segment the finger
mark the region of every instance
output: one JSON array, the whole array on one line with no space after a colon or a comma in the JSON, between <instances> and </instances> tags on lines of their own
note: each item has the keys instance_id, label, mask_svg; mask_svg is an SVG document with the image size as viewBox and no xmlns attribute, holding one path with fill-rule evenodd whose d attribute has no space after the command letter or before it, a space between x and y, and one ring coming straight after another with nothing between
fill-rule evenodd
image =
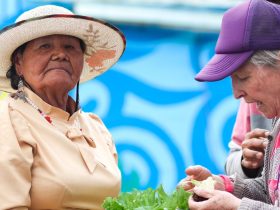
<instances>
[{"instance_id":1,"label":"finger","mask_svg":"<svg viewBox=\"0 0 280 210\"><path fill-rule=\"evenodd\" d=\"M257 162L250 162L242 160L242 162L241 163L244 168L251 169L258 169L263 166L263 163Z\"/></svg>"},{"instance_id":2,"label":"finger","mask_svg":"<svg viewBox=\"0 0 280 210\"><path fill-rule=\"evenodd\" d=\"M249 161L262 161L264 157L264 151L259 151L253 150L246 148L242 150L242 155L244 160L245 159Z\"/></svg>"},{"instance_id":3,"label":"finger","mask_svg":"<svg viewBox=\"0 0 280 210\"><path fill-rule=\"evenodd\" d=\"M194 210L198 210L209 209L208 207L209 203L208 205L208 200L200 201L199 202L195 201L194 197L192 196L188 199L188 203L189 209Z\"/></svg>"},{"instance_id":4,"label":"finger","mask_svg":"<svg viewBox=\"0 0 280 210\"><path fill-rule=\"evenodd\" d=\"M263 165L264 153L262 152L255 151L245 148L242 152L243 159L242 159L241 163L243 167L251 169L256 169L262 166Z\"/></svg>"},{"instance_id":5,"label":"finger","mask_svg":"<svg viewBox=\"0 0 280 210\"><path fill-rule=\"evenodd\" d=\"M213 193L214 191L212 190L208 190L202 189L198 187L194 187L193 189L193 193L194 193L199 196L204 198L208 199L212 197L213 197Z\"/></svg>"},{"instance_id":6,"label":"finger","mask_svg":"<svg viewBox=\"0 0 280 210\"><path fill-rule=\"evenodd\" d=\"M189 166L185 171L188 176L196 175L196 174L200 173L200 171L204 169L204 167L199 165L194 165L196 166Z\"/></svg>"},{"instance_id":7,"label":"finger","mask_svg":"<svg viewBox=\"0 0 280 210\"><path fill-rule=\"evenodd\" d=\"M180 187L184 189L186 191L188 191L192 189L193 187L194 189L194 184L192 184L192 182L185 179L186 180L181 180L177 186L177 188L181 188Z\"/></svg>"},{"instance_id":8,"label":"finger","mask_svg":"<svg viewBox=\"0 0 280 210\"><path fill-rule=\"evenodd\" d=\"M193 198L193 196L192 196L188 199L188 203L189 209L195 210L202 209L204 209L201 207L204 207L204 202L206 201L196 202Z\"/></svg>"},{"instance_id":9,"label":"finger","mask_svg":"<svg viewBox=\"0 0 280 210\"><path fill-rule=\"evenodd\" d=\"M257 169L263 166L263 160L259 161L251 160L243 159L241 162L242 166L249 169Z\"/></svg>"},{"instance_id":10,"label":"finger","mask_svg":"<svg viewBox=\"0 0 280 210\"><path fill-rule=\"evenodd\" d=\"M254 138L264 137L264 138L268 137L269 133L269 131L265 129L255 128L257 129L254 129L249 132L245 135L245 139L249 139Z\"/></svg>"},{"instance_id":11,"label":"finger","mask_svg":"<svg viewBox=\"0 0 280 210\"><path fill-rule=\"evenodd\" d=\"M201 165L197 165L195 166L190 166L190 167L186 169L186 174L191 178L199 181L203 180L212 175L210 171L204 167L200 166Z\"/></svg>"},{"instance_id":12,"label":"finger","mask_svg":"<svg viewBox=\"0 0 280 210\"><path fill-rule=\"evenodd\" d=\"M252 150L260 151L264 151L264 150L266 147L268 143L268 140L266 138L260 137L261 138L256 138L248 139L244 140L241 145L242 149L247 148L251 149Z\"/></svg>"}]
</instances>

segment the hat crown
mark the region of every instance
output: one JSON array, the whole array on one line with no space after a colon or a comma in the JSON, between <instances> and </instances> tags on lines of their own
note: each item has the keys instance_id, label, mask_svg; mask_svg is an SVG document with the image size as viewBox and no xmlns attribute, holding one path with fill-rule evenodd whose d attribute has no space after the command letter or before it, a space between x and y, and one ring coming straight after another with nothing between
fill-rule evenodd
<instances>
[{"instance_id":1,"label":"hat crown","mask_svg":"<svg viewBox=\"0 0 280 210\"><path fill-rule=\"evenodd\" d=\"M233 51L237 52L242 50L244 46L243 47L244 34L246 27L247 16L250 4L250 1L247 2L242 4L237 6L237 7L232 8L225 13L223 17L221 29L218 40L216 46L216 53L225 53L229 51Z\"/></svg>"},{"instance_id":2,"label":"hat crown","mask_svg":"<svg viewBox=\"0 0 280 210\"><path fill-rule=\"evenodd\" d=\"M263 0L250 0L227 11L223 17L221 29L219 37L217 42L215 51L219 54L237 53L249 51L264 50L273 50L280 49L280 31L279 27L280 23L280 5Z\"/></svg>"},{"instance_id":3,"label":"hat crown","mask_svg":"<svg viewBox=\"0 0 280 210\"><path fill-rule=\"evenodd\" d=\"M23 13L17 18L15 22L17 23L18 22L26 20L33 18L35 18L45 16L58 14L73 15L73 13L69 10L63 7L58 6L54 5L43 5L45 6L40 6L33 9L27 11Z\"/></svg>"},{"instance_id":4,"label":"hat crown","mask_svg":"<svg viewBox=\"0 0 280 210\"><path fill-rule=\"evenodd\" d=\"M11 92L16 91L11 88L11 83L6 75L12 64L11 61L11 56L16 49L23 44L35 39L51 35L63 35L76 37L83 41L86 47L84 54L84 63L82 73L80 78L80 82L85 82L100 75L106 71L119 60L124 51L126 42L124 37L120 30L106 22L87 16L76 15L67 9L53 5L46 5L44 6L40 6L25 12L18 17L15 24L6 27L0 31L0 59L0 90Z\"/></svg>"}]
</instances>

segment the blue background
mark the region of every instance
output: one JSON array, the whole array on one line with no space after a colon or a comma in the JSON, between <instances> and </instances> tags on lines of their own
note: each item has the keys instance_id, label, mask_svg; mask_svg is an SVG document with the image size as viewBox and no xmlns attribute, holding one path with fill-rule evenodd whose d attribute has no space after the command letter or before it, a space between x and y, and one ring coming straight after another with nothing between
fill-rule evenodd
<instances>
[{"instance_id":1,"label":"blue background","mask_svg":"<svg viewBox=\"0 0 280 210\"><path fill-rule=\"evenodd\" d=\"M195 74L204 66L214 53L214 46L219 34L200 31L194 31L145 25L127 25L119 23L117 25L124 33L127 39L127 48L121 59L112 69L96 79L80 85L80 100L84 111L93 112L100 116L114 137L119 155L119 160L123 178L122 191L129 191L134 188L143 189L150 187L155 188L161 183L167 191L172 191L180 179L185 176L185 168L190 165L198 164L206 166L214 173L223 173L224 164L228 151L227 145L230 138L236 114L238 103L233 97L229 78L221 81L210 83L199 83L193 79ZM30 1L0 0L0 26L2 27L13 22L20 12L44 3L37 1ZM53 1L51 3L73 9L73 4Z\"/></svg>"}]
</instances>

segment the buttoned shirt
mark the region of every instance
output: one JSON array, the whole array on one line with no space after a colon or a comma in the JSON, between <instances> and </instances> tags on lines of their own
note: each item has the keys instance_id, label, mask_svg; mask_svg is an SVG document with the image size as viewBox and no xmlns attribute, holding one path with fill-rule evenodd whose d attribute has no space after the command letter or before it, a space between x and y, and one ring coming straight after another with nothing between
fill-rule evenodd
<instances>
[{"instance_id":1,"label":"buttoned shirt","mask_svg":"<svg viewBox=\"0 0 280 210\"><path fill-rule=\"evenodd\" d=\"M117 196L120 190L121 180L121 175L117 165L117 155L115 147L110 134L98 116L79 110L71 115L67 112L63 110L48 104L30 90L25 88L25 91L29 99L36 105L38 109L21 99L9 96L0 103L0 187L0 209L32 210L49 209L91 209L97 210L102 209L101 205L105 198L109 196ZM45 119L46 116L50 118L51 123Z\"/></svg>"}]
</instances>

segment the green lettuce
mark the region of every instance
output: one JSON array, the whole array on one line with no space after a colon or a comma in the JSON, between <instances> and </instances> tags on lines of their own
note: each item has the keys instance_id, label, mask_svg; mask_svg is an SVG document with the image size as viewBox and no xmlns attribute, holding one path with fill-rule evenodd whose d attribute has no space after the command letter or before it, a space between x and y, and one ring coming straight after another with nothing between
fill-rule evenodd
<instances>
[{"instance_id":1,"label":"green lettuce","mask_svg":"<svg viewBox=\"0 0 280 210\"><path fill-rule=\"evenodd\" d=\"M104 200L102 207L107 210L188 210L188 200L191 194L190 192L186 192L184 189L180 188L177 189L170 195L166 193L161 185L156 189L149 188L141 191L136 189L130 192L122 192L119 196L115 198L109 197Z\"/></svg>"}]
</instances>

